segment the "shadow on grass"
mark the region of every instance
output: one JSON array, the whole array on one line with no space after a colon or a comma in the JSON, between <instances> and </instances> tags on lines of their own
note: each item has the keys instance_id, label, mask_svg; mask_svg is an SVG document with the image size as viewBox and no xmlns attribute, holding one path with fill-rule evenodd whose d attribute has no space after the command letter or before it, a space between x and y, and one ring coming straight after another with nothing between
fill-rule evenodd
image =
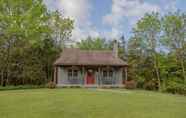
<instances>
[{"instance_id":1,"label":"shadow on grass","mask_svg":"<svg viewBox=\"0 0 186 118\"><path fill-rule=\"evenodd\" d=\"M33 89L46 88L46 86L44 85L19 85L15 86L4 86L6 87L0 86L0 91L13 90L22 90L29 89Z\"/></svg>"}]
</instances>

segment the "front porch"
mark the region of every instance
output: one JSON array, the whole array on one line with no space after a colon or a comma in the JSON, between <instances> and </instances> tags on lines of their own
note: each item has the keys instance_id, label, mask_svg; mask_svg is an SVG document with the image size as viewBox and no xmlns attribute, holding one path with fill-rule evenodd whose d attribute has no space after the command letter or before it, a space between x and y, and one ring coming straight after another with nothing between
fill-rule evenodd
<instances>
[{"instance_id":1,"label":"front porch","mask_svg":"<svg viewBox=\"0 0 186 118\"><path fill-rule=\"evenodd\" d=\"M123 82L123 81L127 80L127 67L108 66L59 66L55 68L55 82L56 82L58 87L98 87L106 88L109 87L124 87Z\"/></svg>"}]
</instances>

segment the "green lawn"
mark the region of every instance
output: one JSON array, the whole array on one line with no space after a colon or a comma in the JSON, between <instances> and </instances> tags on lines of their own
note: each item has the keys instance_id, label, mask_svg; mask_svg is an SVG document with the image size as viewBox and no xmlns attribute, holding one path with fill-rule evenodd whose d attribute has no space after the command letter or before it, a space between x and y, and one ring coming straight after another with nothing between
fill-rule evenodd
<instances>
[{"instance_id":1,"label":"green lawn","mask_svg":"<svg viewBox=\"0 0 186 118\"><path fill-rule=\"evenodd\" d=\"M29 90L20 90L0 91L0 118L186 118L186 97L182 96L152 92L136 90L134 91L114 89L113 90L109 89L106 90L102 89L31 89Z\"/></svg>"}]
</instances>

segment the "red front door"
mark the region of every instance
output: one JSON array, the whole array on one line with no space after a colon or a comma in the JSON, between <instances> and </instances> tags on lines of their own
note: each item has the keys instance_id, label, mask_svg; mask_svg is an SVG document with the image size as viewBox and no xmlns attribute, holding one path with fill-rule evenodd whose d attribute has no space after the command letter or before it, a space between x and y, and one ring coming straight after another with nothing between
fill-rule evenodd
<instances>
[{"instance_id":1,"label":"red front door","mask_svg":"<svg viewBox=\"0 0 186 118\"><path fill-rule=\"evenodd\" d=\"M95 82L94 74L93 73L89 73L88 71L86 78L86 84L94 84Z\"/></svg>"}]
</instances>

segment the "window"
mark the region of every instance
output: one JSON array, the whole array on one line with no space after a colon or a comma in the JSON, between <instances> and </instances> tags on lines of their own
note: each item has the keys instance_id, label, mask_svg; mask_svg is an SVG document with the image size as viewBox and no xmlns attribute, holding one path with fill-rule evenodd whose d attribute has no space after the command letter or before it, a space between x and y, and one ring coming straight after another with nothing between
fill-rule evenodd
<instances>
[{"instance_id":1,"label":"window","mask_svg":"<svg viewBox=\"0 0 186 118\"><path fill-rule=\"evenodd\" d=\"M113 77L113 71L111 70L104 70L103 73L103 77Z\"/></svg>"},{"instance_id":2,"label":"window","mask_svg":"<svg viewBox=\"0 0 186 118\"><path fill-rule=\"evenodd\" d=\"M109 72L109 77L112 77L113 75L113 71L111 69Z\"/></svg>"},{"instance_id":3,"label":"window","mask_svg":"<svg viewBox=\"0 0 186 118\"><path fill-rule=\"evenodd\" d=\"M72 70L70 68L68 71L68 77L72 77Z\"/></svg>"},{"instance_id":4,"label":"window","mask_svg":"<svg viewBox=\"0 0 186 118\"><path fill-rule=\"evenodd\" d=\"M76 70L73 71L73 76L76 77L78 76L78 71Z\"/></svg>"},{"instance_id":5,"label":"window","mask_svg":"<svg viewBox=\"0 0 186 118\"><path fill-rule=\"evenodd\" d=\"M68 77L77 77L78 75L78 70L74 70L70 69L68 71Z\"/></svg>"},{"instance_id":6,"label":"window","mask_svg":"<svg viewBox=\"0 0 186 118\"><path fill-rule=\"evenodd\" d=\"M67 78L68 84L81 84L81 82L82 82L78 76L79 71L80 70L71 68L66 71L68 72L67 75L68 77Z\"/></svg>"},{"instance_id":7,"label":"window","mask_svg":"<svg viewBox=\"0 0 186 118\"><path fill-rule=\"evenodd\" d=\"M107 71L104 70L103 73L103 77L107 77Z\"/></svg>"},{"instance_id":8,"label":"window","mask_svg":"<svg viewBox=\"0 0 186 118\"><path fill-rule=\"evenodd\" d=\"M102 74L103 78L101 80L101 84L109 85L114 84L115 78L113 78L113 70L109 69L106 69L102 71Z\"/></svg>"}]
</instances>

